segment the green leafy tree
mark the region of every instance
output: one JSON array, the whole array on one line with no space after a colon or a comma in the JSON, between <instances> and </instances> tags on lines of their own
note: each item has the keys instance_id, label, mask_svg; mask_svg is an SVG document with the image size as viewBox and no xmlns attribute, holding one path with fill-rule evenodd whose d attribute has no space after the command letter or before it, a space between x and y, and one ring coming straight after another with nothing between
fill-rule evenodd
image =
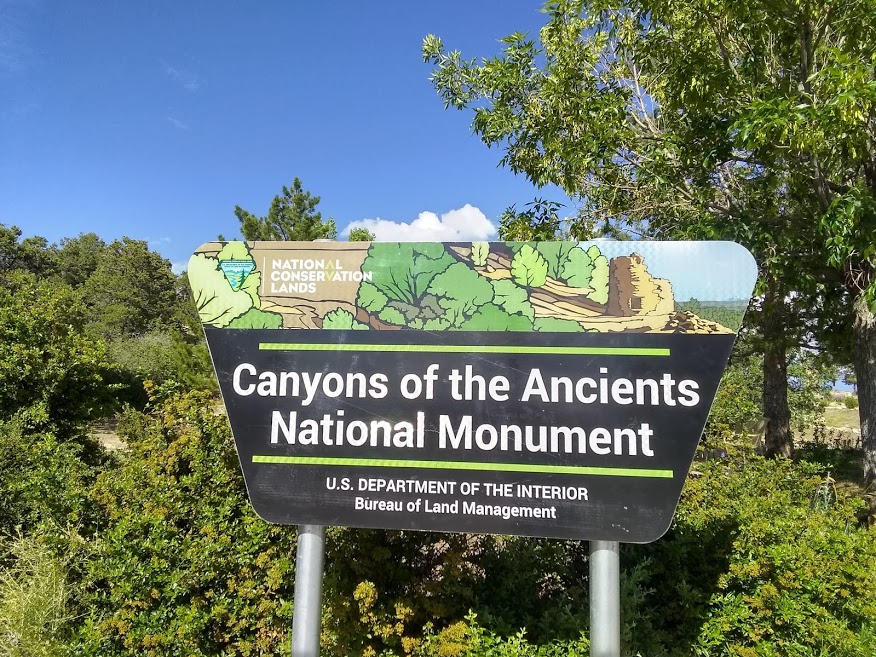
<instances>
[{"instance_id":1,"label":"green leafy tree","mask_svg":"<svg viewBox=\"0 0 876 657\"><path fill-rule=\"evenodd\" d=\"M142 335L157 328L172 326L178 305L176 277L171 270L170 262L157 253L149 249L146 242L125 237L110 244L81 289L88 311L89 325L98 333L107 337Z\"/></svg>"},{"instance_id":2,"label":"green leafy tree","mask_svg":"<svg viewBox=\"0 0 876 657\"><path fill-rule=\"evenodd\" d=\"M375 237L374 233L371 232L364 228L354 228L350 231L349 238L349 242L354 242L373 241Z\"/></svg>"},{"instance_id":3,"label":"green leafy tree","mask_svg":"<svg viewBox=\"0 0 876 657\"><path fill-rule=\"evenodd\" d=\"M119 366L128 377L119 377L128 389L118 391L117 396L123 401L141 408L146 402L146 383L185 390L218 390L208 350L204 341L174 330L164 332L158 331L130 338L119 338L109 343L109 353L114 363Z\"/></svg>"},{"instance_id":4,"label":"green leafy tree","mask_svg":"<svg viewBox=\"0 0 876 657\"><path fill-rule=\"evenodd\" d=\"M40 280L27 272L12 272L4 285L0 285L0 344L7 345L0 353L0 420L19 419L28 430L56 432L62 438L79 436L87 423L107 413L112 404L106 378L111 367L105 343L83 332L87 312L79 296L72 288L58 281Z\"/></svg>"},{"instance_id":5,"label":"green leafy tree","mask_svg":"<svg viewBox=\"0 0 876 657\"><path fill-rule=\"evenodd\" d=\"M99 264L108 254L108 245L93 232L80 234L79 237L62 239L57 250L57 269L59 274L66 282L74 287L81 287L97 269Z\"/></svg>"},{"instance_id":6,"label":"green leafy tree","mask_svg":"<svg viewBox=\"0 0 876 657\"><path fill-rule=\"evenodd\" d=\"M450 322L452 326L457 327L466 319L472 316L477 308L493 300L494 291L490 281L482 277L465 263L458 262L451 265L432 279L428 289L437 299L438 305L446 311L445 316Z\"/></svg>"},{"instance_id":7,"label":"green leafy tree","mask_svg":"<svg viewBox=\"0 0 876 657\"><path fill-rule=\"evenodd\" d=\"M291 187L283 186L281 195L275 196L271 204L267 216L259 217L245 210L239 206L235 206L234 212L240 223L240 230L245 240L280 241L309 241L319 239L336 239L337 231L333 219L323 220L321 213L316 210L321 199L304 190L301 182L296 176ZM356 234L361 237L361 233Z\"/></svg>"},{"instance_id":8,"label":"green leafy tree","mask_svg":"<svg viewBox=\"0 0 876 657\"><path fill-rule=\"evenodd\" d=\"M526 205L526 209L518 212L515 206L508 207L500 217L499 234L500 238L507 241L535 241L558 240L563 238L563 223L558 214L559 209L564 206L559 203L538 198Z\"/></svg>"},{"instance_id":9,"label":"green leafy tree","mask_svg":"<svg viewBox=\"0 0 876 657\"><path fill-rule=\"evenodd\" d=\"M843 285L849 298L862 300L847 325L855 325L859 369L873 363L874 323L866 301L872 298L872 248L867 227L872 219L873 177L865 173L873 167L873 88L868 71L874 50L872 2L778 4L771 2L594 2L587 0L560 0L546 4L549 21L539 33L540 45L519 32L504 39L505 54L479 64L445 48L434 35L424 40L424 57L435 66L432 80L448 107L475 107L474 130L486 144L505 147L502 163L540 185L555 183L582 203L581 215L592 225L608 223L643 226L652 236L678 238L722 238L742 241L756 254L764 274L761 330L764 335L768 445L772 453L791 453L787 388L787 353L800 333L787 302L791 289L822 297L809 304L809 310L824 315L837 314L837 307L823 302L837 284ZM865 423L868 471L876 473L876 432Z\"/></svg>"},{"instance_id":10,"label":"green leafy tree","mask_svg":"<svg viewBox=\"0 0 876 657\"><path fill-rule=\"evenodd\" d=\"M55 250L48 247L47 241L41 237L32 237L21 239L22 233L21 229L16 226L7 226L0 223L0 280L9 272L16 270L24 270L39 276L53 274L57 266L57 254Z\"/></svg>"},{"instance_id":11,"label":"green leafy tree","mask_svg":"<svg viewBox=\"0 0 876 657\"><path fill-rule=\"evenodd\" d=\"M593 266L589 284L593 291L589 297L593 300L603 304L607 303L608 295L609 266L607 257L602 255L597 246L593 245L587 249L587 253L591 260Z\"/></svg>"}]
</instances>

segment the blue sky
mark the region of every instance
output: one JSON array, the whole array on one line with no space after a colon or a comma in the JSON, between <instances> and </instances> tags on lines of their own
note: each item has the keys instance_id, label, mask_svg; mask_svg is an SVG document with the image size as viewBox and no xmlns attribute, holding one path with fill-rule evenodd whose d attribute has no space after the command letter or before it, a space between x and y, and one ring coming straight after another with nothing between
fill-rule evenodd
<instances>
[{"instance_id":1,"label":"blue sky","mask_svg":"<svg viewBox=\"0 0 876 657\"><path fill-rule=\"evenodd\" d=\"M513 202L522 205L537 195L563 199L556 190L535 190L525 180L497 167L500 151L487 149L471 133L471 113L444 109L419 53L423 36L433 32L468 56L498 54L498 39L516 30L536 32L543 21L539 1L508 0L448 1L433 3L402 1L285 2L177 1L128 2L0 0L0 223L19 225L27 235L43 235L51 241L93 230L106 240L127 235L146 240L173 262L185 262L196 246L221 234L238 235L234 204L261 215L284 184L299 176L307 189L323 198L319 208L342 229L355 221L382 219L379 238L434 232L438 239L487 239L502 210Z\"/></svg>"}]
</instances>

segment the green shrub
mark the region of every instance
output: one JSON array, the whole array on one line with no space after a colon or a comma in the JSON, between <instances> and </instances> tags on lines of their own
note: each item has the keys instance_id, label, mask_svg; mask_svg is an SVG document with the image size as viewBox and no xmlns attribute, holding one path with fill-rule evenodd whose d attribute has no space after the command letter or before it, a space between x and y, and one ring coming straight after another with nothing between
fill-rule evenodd
<instances>
[{"instance_id":1,"label":"green shrub","mask_svg":"<svg viewBox=\"0 0 876 657\"><path fill-rule=\"evenodd\" d=\"M478 622L475 613L470 613L464 622L458 622L437 633L427 631L426 638L414 653L418 657L590 657L589 642L586 636L580 636L575 640L553 641L540 645L529 642L525 631L521 630L511 636L501 636L481 626Z\"/></svg>"},{"instance_id":2,"label":"green shrub","mask_svg":"<svg viewBox=\"0 0 876 657\"><path fill-rule=\"evenodd\" d=\"M823 654L860 657L872 654L876 630L876 534L859 525L856 515L861 500L837 494L819 474L820 466L750 457L729 462L708 462L697 467L701 474L688 481L671 532L652 546L626 547L622 558L651 559L650 578L645 582L654 592L647 603L660 613L649 616L655 623L655 637L672 655L798 657Z\"/></svg>"},{"instance_id":3,"label":"green shrub","mask_svg":"<svg viewBox=\"0 0 876 657\"><path fill-rule=\"evenodd\" d=\"M763 393L763 381L762 358L757 356L750 356L745 358L738 359L729 366L723 376L712 407L704 433L704 444L709 447L723 446L727 443L738 443L745 441L739 437L745 430L746 424L763 417L762 397Z\"/></svg>"},{"instance_id":4,"label":"green shrub","mask_svg":"<svg viewBox=\"0 0 876 657\"><path fill-rule=\"evenodd\" d=\"M333 655L409 654L419 645L425 624L430 623L436 632L463 620L474 609L483 625L499 635L512 635L526 626L530 640L541 642L578 637L587 623L587 543L514 537L333 528L330 532L326 560L326 624L324 630L325 648Z\"/></svg>"},{"instance_id":5,"label":"green shrub","mask_svg":"<svg viewBox=\"0 0 876 657\"><path fill-rule=\"evenodd\" d=\"M257 517L249 505L226 418L215 412L216 398L206 393L191 393L162 403L149 415L131 411L120 420L119 431L130 447L120 468L101 474L94 493L108 517L108 525L97 541L85 575L86 585L82 600L89 612L81 629L76 654L105 657L115 655L288 655L294 573L294 529L270 525Z\"/></svg>"},{"instance_id":6,"label":"green shrub","mask_svg":"<svg viewBox=\"0 0 876 657\"><path fill-rule=\"evenodd\" d=\"M581 637L589 627L588 542L518 537L343 529L335 527L328 542L324 647L331 655L441 655L505 655L560 654L583 649ZM651 593L645 585L650 565L646 558L627 562L621 574L622 642L626 654L636 648L653 657L662 656L661 646L653 642L654 627L653 616L661 611L648 603ZM477 625L471 625L472 614L476 614Z\"/></svg>"},{"instance_id":7,"label":"green shrub","mask_svg":"<svg viewBox=\"0 0 876 657\"><path fill-rule=\"evenodd\" d=\"M843 402L846 408L851 409L855 409L859 407L859 401L857 396L853 395L848 395L844 397Z\"/></svg>"},{"instance_id":8,"label":"green shrub","mask_svg":"<svg viewBox=\"0 0 876 657\"><path fill-rule=\"evenodd\" d=\"M173 332L153 332L141 336L115 339L110 344L110 356L124 370L132 373L142 380L151 380L159 384L171 380L177 381L186 389L216 390L215 378L206 345L202 340L198 341Z\"/></svg>"},{"instance_id":9,"label":"green shrub","mask_svg":"<svg viewBox=\"0 0 876 657\"><path fill-rule=\"evenodd\" d=\"M111 366L103 341L85 335L81 330L85 310L77 292L59 281L40 281L26 272L11 272L0 289L0 344L5 346L0 352L0 421L19 416L29 430L51 432L62 438L79 436L87 423L108 413L113 401L106 377Z\"/></svg>"},{"instance_id":10,"label":"green shrub","mask_svg":"<svg viewBox=\"0 0 876 657\"><path fill-rule=\"evenodd\" d=\"M13 535L17 532L28 533L40 528L75 527L91 532L99 522L99 509L90 496L90 489L96 476L95 455L102 451L96 444L87 449L82 443L58 439L54 434L29 431L21 419L0 423L0 537Z\"/></svg>"}]
</instances>

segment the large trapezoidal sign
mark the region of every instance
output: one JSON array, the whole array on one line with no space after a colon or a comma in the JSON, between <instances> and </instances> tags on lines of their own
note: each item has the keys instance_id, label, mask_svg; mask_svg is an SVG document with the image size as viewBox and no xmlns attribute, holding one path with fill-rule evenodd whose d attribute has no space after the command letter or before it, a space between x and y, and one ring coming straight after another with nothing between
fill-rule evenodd
<instances>
[{"instance_id":1,"label":"large trapezoidal sign","mask_svg":"<svg viewBox=\"0 0 876 657\"><path fill-rule=\"evenodd\" d=\"M204 244L190 260L189 277L223 394L251 501L257 513L270 522L492 533L637 542L653 541L667 530L757 275L754 261L744 248L729 242L360 243L218 242Z\"/></svg>"}]
</instances>

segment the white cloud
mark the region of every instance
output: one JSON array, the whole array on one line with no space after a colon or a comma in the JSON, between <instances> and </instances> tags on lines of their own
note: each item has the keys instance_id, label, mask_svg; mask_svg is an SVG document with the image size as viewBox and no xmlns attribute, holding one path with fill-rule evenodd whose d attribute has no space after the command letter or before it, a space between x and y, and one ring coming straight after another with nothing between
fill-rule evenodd
<instances>
[{"instance_id":1,"label":"white cloud","mask_svg":"<svg viewBox=\"0 0 876 657\"><path fill-rule=\"evenodd\" d=\"M353 228L365 228L375 235L376 241L398 241L402 242L419 241L480 241L495 237L497 228L477 207L467 204L461 208L452 210L439 216L433 212L423 211L410 223L396 222L378 218L353 221L342 231L342 236L347 237Z\"/></svg>"},{"instance_id":2,"label":"white cloud","mask_svg":"<svg viewBox=\"0 0 876 657\"><path fill-rule=\"evenodd\" d=\"M169 123L179 130L186 131L190 130L190 126L186 123L173 116L168 116L167 119Z\"/></svg>"},{"instance_id":3,"label":"white cloud","mask_svg":"<svg viewBox=\"0 0 876 657\"><path fill-rule=\"evenodd\" d=\"M174 274L179 275L187 270L188 265L188 261L181 261L177 262L173 262L171 269Z\"/></svg>"},{"instance_id":4,"label":"white cloud","mask_svg":"<svg viewBox=\"0 0 876 657\"><path fill-rule=\"evenodd\" d=\"M166 74L173 80L185 88L187 91L194 92L198 91L204 85L204 80L196 74L190 71L177 67L173 66L162 60L161 64Z\"/></svg>"}]
</instances>

